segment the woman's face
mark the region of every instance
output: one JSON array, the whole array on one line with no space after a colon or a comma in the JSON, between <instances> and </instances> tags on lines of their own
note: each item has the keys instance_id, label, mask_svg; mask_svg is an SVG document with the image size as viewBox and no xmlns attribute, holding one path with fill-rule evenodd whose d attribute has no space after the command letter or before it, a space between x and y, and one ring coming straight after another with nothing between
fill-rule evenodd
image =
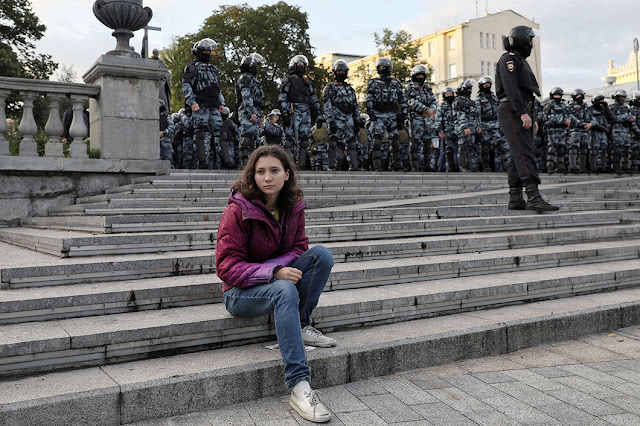
<instances>
[{"instance_id":1,"label":"woman's face","mask_svg":"<svg viewBox=\"0 0 640 426\"><path fill-rule=\"evenodd\" d=\"M283 187L285 182L289 177L289 171L285 171L282 163L278 158L271 156L262 156L256 163L254 176L256 184L261 192L266 196L277 196Z\"/></svg>"}]
</instances>

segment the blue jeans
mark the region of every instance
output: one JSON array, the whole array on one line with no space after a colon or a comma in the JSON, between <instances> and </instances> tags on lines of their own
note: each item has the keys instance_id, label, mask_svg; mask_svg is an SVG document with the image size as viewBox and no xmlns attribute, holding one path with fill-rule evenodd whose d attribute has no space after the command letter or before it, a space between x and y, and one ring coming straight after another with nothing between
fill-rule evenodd
<instances>
[{"instance_id":1,"label":"blue jeans","mask_svg":"<svg viewBox=\"0 0 640 426\"><path fill-rule=\"evenodd\" d=\"M273 314L276 329L276 333L285 369L285 381L288 387L292 388L299 382L305 380L311 383L310 374L300 328L310 325L310 317L318 302L319 298L325 287L334 263L332 254L323 246L314 246L299 257L289 266L301 270L303 275L297 284L287 280L276 280L269 283L242 289L235 287L225 292L223 300L226 308L232 315L240 317L252 317Z\"/></svg>"}]
</instances>

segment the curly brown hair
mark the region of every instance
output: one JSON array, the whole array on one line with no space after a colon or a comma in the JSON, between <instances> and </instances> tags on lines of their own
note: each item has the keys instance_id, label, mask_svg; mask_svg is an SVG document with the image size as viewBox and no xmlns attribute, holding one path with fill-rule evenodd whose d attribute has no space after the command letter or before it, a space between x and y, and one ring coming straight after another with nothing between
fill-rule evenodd
<instances>
[{"instance_id":1,"label":"curly brown hair","mask_svg":"<svg viewBox=\"0 0 640 426\"><path fill-rule=\"evenodd\" d=\"M293 208L297 202L303 199L303 193L297 184L295 163L280 145L266 145L255 150L250 157L241 175L233 184L231 188L233 192L240 192L245 199L249 200L260 199L266 202L264 195L258 187L255 181L255 170L256 164L261 157L269 156L279 159L286 173L289 172L289 178L284 183L284 185L278 196L277 205L280 210L287 210Z\"/></svg>"}]
</instances>

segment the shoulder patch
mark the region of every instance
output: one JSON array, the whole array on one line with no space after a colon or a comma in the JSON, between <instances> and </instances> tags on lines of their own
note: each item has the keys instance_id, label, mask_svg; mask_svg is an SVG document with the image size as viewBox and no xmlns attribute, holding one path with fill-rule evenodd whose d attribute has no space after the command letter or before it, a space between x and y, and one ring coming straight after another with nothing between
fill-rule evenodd
<instances>
[{"instance_id":1,"label":"shoulder patch","mask_svg":"<svg viewBox=\"0 0 640 426\"><path fill-rule=\"evenodd\" d=\"M509 72L513 72L515 69L515 65L514 61L507 61L506 63L506 67Z\"/></svg>"}]
</instances>

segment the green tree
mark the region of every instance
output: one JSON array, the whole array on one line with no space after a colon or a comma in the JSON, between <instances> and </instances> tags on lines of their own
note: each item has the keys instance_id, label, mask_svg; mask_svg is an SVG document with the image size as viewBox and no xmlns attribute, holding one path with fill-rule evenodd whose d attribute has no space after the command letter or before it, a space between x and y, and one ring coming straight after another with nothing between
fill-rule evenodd
<instances>
[{"instance_id":1,"label":"green tree","mask_svg":"<svg viewBox=\"0 0 640 426\"><path fill-rule=\"evenodd\" d=\"M376 60L381 57L387 57L391 59L393 66L393 70L392 75L404 83L410 79L410 74L411 70L415 65L420 64L419 51L419 45L412 40L412 36L407 31L401 30L394 34L389 28L384 28L381 34L374 32L374 41L378 50ZM364 101L366 94L368 81L377 75L373 64L369 68L366 64L362 64L352 72L357 78L353 80L360 82L353 85L356 92L361 103L361 108L365 108ZM428 64L425 64L428 71L425 81L429 82L431 78L432 70Z\"/></svg>"},{"instance_id":2,"label":"green tree","mask_svg":"<svg viewBox=\"0 0 640 426\"><path fill-rule=\"evenodd\" d=\"M0 75L5 76L38 79L47 79L57 69L57 64L51 60L50 55L36 53L34 42L43 38L46 28L31 9L31 0L1 0L0 5Z\"/></svg>"},{"instance_id":3,"label":"green tree","mask_svg":"<svg viewBox=\"0 0 640 426\"><path fill-rule=\"evenodd\" d=\"M314 66L312 50L308 33L308 16L297 7L281 1L275 4L253 8L246 4L222 6L206 19L198 32L174 39L171 45L163 54L163 59L172 73L172 109L176 110L184 106L184 99L182 93L182 74L185 67L194 59L191 53L191 48L196 41L206 37L212 38L219 44L218 50L211 60L219 68L222 89L227 105L233 110L236 105L235 82L239 74L239 64L242 57L254 52L260 53L266 61L259 74L264 86L265 94L265 112L278 107L277 101L279 90L279 85L288 72L288 63L291 57L298 54L304 55L310 60L309 75L318 94L327 80L327 70Z\"/></svg>"},{"instance_id":4,"label":"green tree","mask_svg":"<svg viewBox=\"0 0 640 426\"><path fill-rule=\"evenodd\" d=\"M412 68L419 63L419 46L412 40L412 36L407 31L401 30L394 34L390 29L384 27L382 34L374 33L374 39L378 52L382 56L388 57L392 60L393 66L393 76L404 82L410 79L410 73ZM430 81L431 70L429 67L429 74L426 81Z\"/></svg>"}]
</instances>

